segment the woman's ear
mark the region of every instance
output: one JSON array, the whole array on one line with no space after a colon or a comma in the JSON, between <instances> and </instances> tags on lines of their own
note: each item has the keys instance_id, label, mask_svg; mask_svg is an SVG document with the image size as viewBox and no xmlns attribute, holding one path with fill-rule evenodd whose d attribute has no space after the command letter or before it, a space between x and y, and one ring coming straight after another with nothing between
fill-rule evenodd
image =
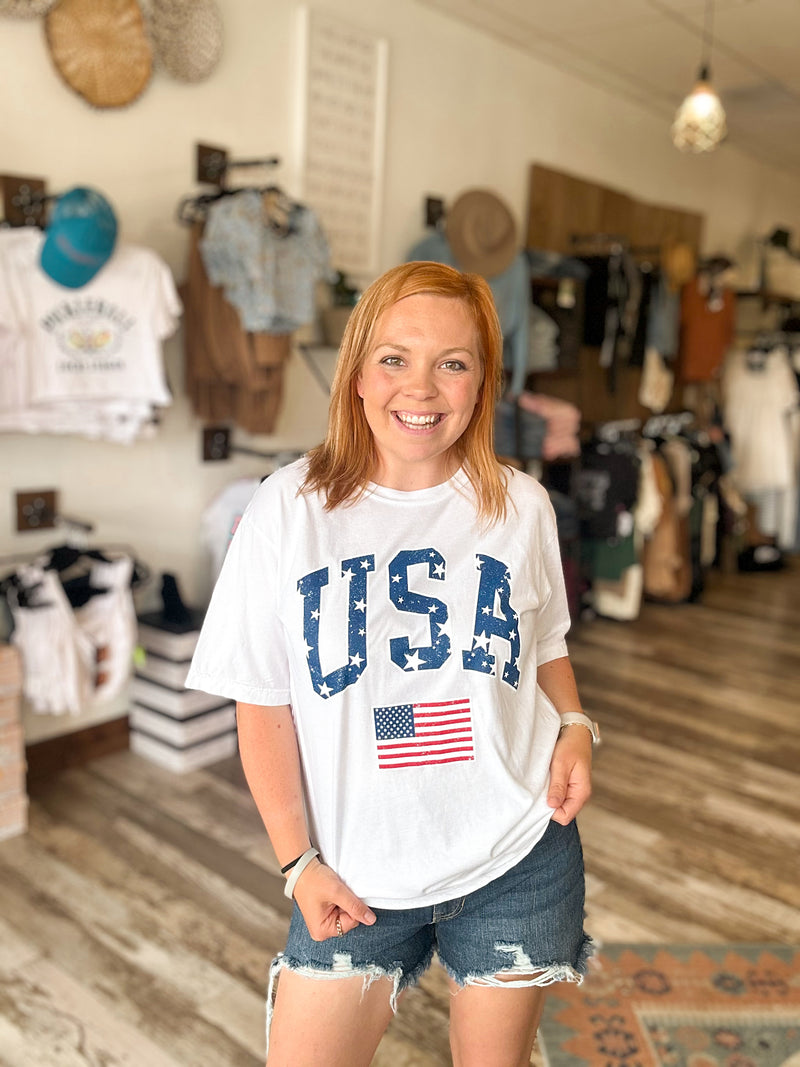
<instances>
[{"instance_id":1,"label":"woman's ear","mask_svg":"<svg viewBox=\"0 0 800 1067\"><path fill-rule=\"evenodd\" d=\"M363 399L362 373L360 371L355 379L356 389L359 397Z\"/></svg>"}]
</instances>

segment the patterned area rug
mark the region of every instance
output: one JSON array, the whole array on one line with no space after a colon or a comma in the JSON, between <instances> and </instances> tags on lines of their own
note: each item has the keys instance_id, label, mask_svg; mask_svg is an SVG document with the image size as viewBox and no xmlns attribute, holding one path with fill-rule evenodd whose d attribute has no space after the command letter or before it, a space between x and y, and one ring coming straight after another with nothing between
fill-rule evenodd
<instances>
[{"instance_id":1,"label":"patterned area rug","mask_svg":"<svg viewBox=\"0 0 800 1067\"><path fill-rule=\"evenodd\" d=\"M555 985L548 996L538 1039L547 1067L800 1067L800 949L775 945L661 946L653 945L605 946L593 959L589 973L581 986Z\"/></svg>"}]
</instances>

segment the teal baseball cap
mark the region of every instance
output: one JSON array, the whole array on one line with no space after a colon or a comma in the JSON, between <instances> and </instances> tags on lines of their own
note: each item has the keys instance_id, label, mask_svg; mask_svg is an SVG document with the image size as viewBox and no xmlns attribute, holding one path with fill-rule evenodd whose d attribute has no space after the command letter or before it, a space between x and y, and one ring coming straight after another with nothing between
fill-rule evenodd
<instances>
[{"instance_id":1,"label":"teal baseball cap","mask_svg":"<svg viewBox=\"0 0 800 1067\"><path fill-rule=\"evenodd\" d=\"M69 288L79 288L87 284L107 262L113 253L116 243L118 227L116 216L107 199L96 190L86 187L76 187L58 197L46 229L40 257L41 269L55 282Z\"/></svg>"}]
</instances>

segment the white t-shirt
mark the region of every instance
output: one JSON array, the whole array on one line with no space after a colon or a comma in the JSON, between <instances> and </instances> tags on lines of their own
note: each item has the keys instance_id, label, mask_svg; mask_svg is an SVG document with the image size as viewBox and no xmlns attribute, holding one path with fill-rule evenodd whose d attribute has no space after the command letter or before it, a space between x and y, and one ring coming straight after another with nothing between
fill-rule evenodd
<instances>
[{"instance_id":1,"label":"white t-shirt","mask_svg":"<svg viewBox=\"0 0 800 1067\"><path fill-rule=\"evenodd\" d=\"M211 555L211 577L215 581L219 574L232 538L245 510L261 480L257 478L242 478L236 480L224 488L204 511L201 517L201 539Z\"/></svg>"},{"instance_id":2,"label":"white t-shirt","mask_svg":"<svg viewBox=\"0 0 800 1067\"><path fill-rule=\"evenodd\" d=\"M746 351L736 350L729 353L723 370L722 387L724 418L731 437L732 475L739 490L746 495L766 490L789 490L796 484L795 463L795 449L792 413L797 407L800 394L787 349L780 345L764 355L760 369L750 368Z\"/></svg>"},{"instance_id":3,"label":"white t-shirt","mask_svg":"<svg viewBox=\"0 0 800 1067\"><path fill-rule=\"evenodd\" d=\"M565 635L569 622L554 514L545 490L525 473L509 472L509 515L505 524L479 530L469 484L461 473L442 485L409 493L375 486L356 504L325 512L318 494L297 495L306 466L302 459L272 474L257 490L235 534L215 589L187 680L187 687L258 705L291 704L301 754L310 834L325 860L371 906L394 908L423 906L472 892L514 866L544 834L553 811L546 804L549 764L561 721L536 682L537 665L566 655Z\"/></svg>"},{"instance_id":4,"label":"white t-shirt","mask_svg":"<svg viewBox=\"0 0 800 1067\"><path fill-rule=\"evenodd\" d=\"M73 290L53 282L38 266L43 234L26 231L3 244L3 274L8 289L0 298L0 321L12 321L24 336L27 359L27 393L30 404L76 399L143 401L160 406L170 405L171 399L163 371L161 342L175 330L182 309L169 268L153 250L121 243L109 261L87 285Z\"/></svg>"}]
</instances>

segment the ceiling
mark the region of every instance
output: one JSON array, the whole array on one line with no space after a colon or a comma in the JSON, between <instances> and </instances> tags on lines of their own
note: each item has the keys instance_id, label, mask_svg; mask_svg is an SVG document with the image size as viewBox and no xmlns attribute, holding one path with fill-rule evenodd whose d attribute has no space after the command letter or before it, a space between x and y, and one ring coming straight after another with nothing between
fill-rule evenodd
<instances>
[{"instance_id":1,"label":"ceiling","mask_svg":"<svg viewBox=\"0 0 800 1067\"><path fill-rule=\"evenodd\" d=\"M667 126L695 80L705 51L707 8L706 0L423 0L421 1L589 82L638 103L663 117ZM711 13L711 80L723 100L728 122L727 142L769 164L800 176L800 0L716 0Z\"/></svg>"}]
</instances>

